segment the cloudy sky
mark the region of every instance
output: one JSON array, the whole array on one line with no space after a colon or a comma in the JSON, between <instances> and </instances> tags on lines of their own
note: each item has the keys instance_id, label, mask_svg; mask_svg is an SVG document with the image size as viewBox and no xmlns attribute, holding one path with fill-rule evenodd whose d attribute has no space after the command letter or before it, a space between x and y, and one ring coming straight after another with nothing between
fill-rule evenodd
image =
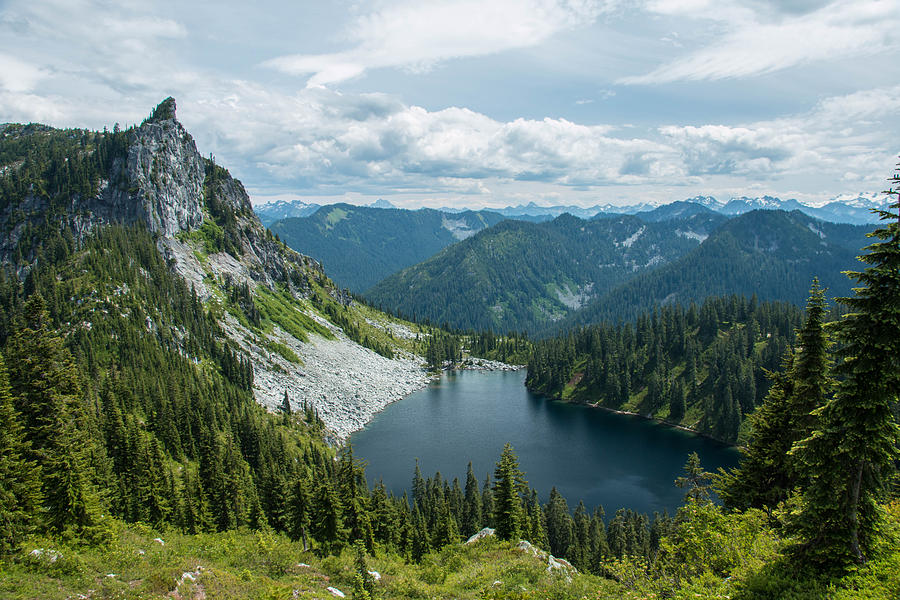
<instances>
[{"instance_id":1,"label":"cloudy sky","mask_svg":"<svg viewBox=\"0 0 900 600\"><path fill-rule=\"evenodd\" d=\"M900 0L496 0L170 1L0 0L0 122L42 122L57 126L98 128L138 123L168 94L177 98L179 120L191 131L203 155L211 154L245 183L256 203L275 199L367 203L383 197L400 206L503 206L522 203L591 205L673 201L701 194L719 197L774 195L819 203L839 194L882 191L900 149Z\"/></svg>"}]
</instances>

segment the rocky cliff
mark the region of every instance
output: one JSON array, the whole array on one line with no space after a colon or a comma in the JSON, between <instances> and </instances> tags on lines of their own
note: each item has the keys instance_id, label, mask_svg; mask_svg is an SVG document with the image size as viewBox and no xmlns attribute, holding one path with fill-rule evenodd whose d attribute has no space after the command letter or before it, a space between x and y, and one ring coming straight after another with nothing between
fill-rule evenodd
<instances>
[{"instance_id":1,"label":"rocky cliff","mask_svg":"<svg viewBox=\"0 0 900 600\"><path fill-rule=\"evenodd\" d=\"M293 404L311 403L338 439L363 426L380 408L424 385L427 379L412 339L421 331L357 304L326 277L319 263L286 247L264 227L254 213L246 189L223 168L200 154L192 137L177 120L175 99L167 98L138 128L101 134L74 130L62 132L41 126L6 127L0 133L14 150L17 146L10 136L51 136L50 142L31 137L29 148L48 153L49 172L84 170L79 189L48 192L52 185L28 185L17 197L15 184L4 187L0 199L0 260L25 278L31 266L40 260L43 240L54 231L78 244L96 228L109 225L142 226L155 235L157 248L166 258L171 268L187 280L207 306L217 307L229 339L253 360L256 400L272 409L281 405L285 391ZM27 156L0 164L0 183L31 167ZM240 290L247 291L242 305L233 298ZM411 334L405 338L392 335L405 327Z\"/></svg>"}]
</instances>

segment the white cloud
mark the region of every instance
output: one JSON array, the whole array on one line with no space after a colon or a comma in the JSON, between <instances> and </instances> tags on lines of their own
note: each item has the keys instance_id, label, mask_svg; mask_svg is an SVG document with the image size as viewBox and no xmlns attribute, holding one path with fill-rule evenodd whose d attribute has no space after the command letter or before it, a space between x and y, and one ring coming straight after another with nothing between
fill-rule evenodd
<instances>
[{"instance_id":1,"label":"white cloud","mask_svg":"<svg viewBox=\"0 0 900 600\"><path fill-rule=\"evenodd\" d=\"M29 92L39 80L44 76L40 69L36 66L18 59L8 54L0 52L0 87L11 92Z\"/></svg>"},{"instance_id":2,"label":"white cloud","mask_svg":"<svg viewBox=\"0 0 900 600\"><path fill-rule=\"evenodd\" d=\"M235 87L237 97L218 100L213 93L198 107L205 117L200 129L216 128L217 136L213 143L231 153L253 158L256 166L283 180L307 180L312 187L334 185L376 185L445 188L448 181L456 181L449 189L475 185L487 178L548 182L564 185L584 184L632 183L665 169L658 164L667 151L656 142L642 139L621 139L613 136L614 130L610 126L577 124L563 119L497 121L472 110L453 107L437 111L405 105L383 95L347 95L321 88L304 90L293 96L282 96L245 83ZM642 173L622 173L624 163L637 155L647 164ZM225 129L219 123L232 124Z\"/></svg>"},{"instance_id":3,"label":"white cloud","mask_svg":"<svg viewBox=\"0 0 900 600\"><path fill-rule=\"evenodd\" d=\"M672 146L678 148L689 173L697 175L729 174L754 178L774 179L804 175L830 180L831 173L852 172L856 180L873 181L889 171L889 159L899 151L893 124L900 116L900 85L823 99L807 113L734 127L719 125L661 127L660 132Z\"/></svg>"},{"instance_id":4,"label":"white cloud","mask_svg":"<svg viewBox=\"0 0 900 600\"><path fill-rule=\"evenodd\" d=\"M310 75L308 86L318 86L336 83L359 75L369 69L383 67L404 67L411 70L427 70L435 63L445 59L486 55L512 49L536 45L556 33L593 22L600 13L613 7L616 0L502 0L487 2L480 0L440 0L432 2L409 1L391 5L358 18L345 35L355 46L346 51L327 54L300 54L277 57L266 62L267 66L291 75Z\"/></svg>"},{"instance_id":5,"label":"white cloud","mask_svg":"<svg viewBox=\"0 0 900 600\"><path fill-rule=\"evenodd\" d=\"M595 121L590 125L563 118L498 118L463 106L429 110L385 93L342 94L321 86L294 92L293 86L253 79L260 71L236 73L217 56L205 63L184 44L200 39L196 21L182 24L168 15L180 14L156 4L78 0L45 2L12 0L0 15L0 121L38 121L63 126L106 126L139 122L160 99L172 93L179 102L179 115L205 155L211 152L253 191L323 198L413 197L451 204L466 198L488 199L495 204L560 197L568 202L682 197L680 189L712 194L721 189L770 193L831 187L833 193L880 188L898 150L895 124L900 114L900 87L887 87L827 98L800 114L748 121L735 114L729 125L716 124L698 114L664 127L629 112L639 125L598 125L603 100L616 94L601 81L559 92L559 104ZM537 41L593 20L613 3L536 0L508 2L490 5L442 2L426 6L391 5L357 22L350 35L352 61L325 63L336 55L308 55L314 79L332 71L338 79L358 68L365 70L379 65L422 68L448 57L489 53ZM700 19L712 9L699 2L656 4L674 18ZM853 27L884 14L883 3L867 2L845 23ZM752 18L778 24L795 19L796 13L759 9ZM630 88L616 97L640 105L642 88ZM747 9L742 3L723 3L729 15ZM739 27L737 20L716 20L716 28ZM548 107L532 106L530 114L548 114ZM595 101L577 108L571 105L578 98ZM653 34L653 41L670 28L670 22ZM679 35L686 48L696 47L695 42ZM405 35L418 22L424 30Z\"/></svg>"},{"instance_id":6,"label":"white cloud","mask_svg":"<svg viewBox=\"0 0 900 600\"><path fill-rule=\"evenodd\" d=\"M626 84L650 84L689 80L712 80L763 74L803 64L878 53L899 47L894 35L900 25L900 4L892 0L840 0L812 12L800 15L750 11L747 7L724 3L727 10L714 9L702 0L686 2L660 1L649 4L647 9L665 14L678 14L698 19L727 20L729 31L702 48L661 66L644 75L625 77L619 82Z\"/></svg>"}]
</instances>

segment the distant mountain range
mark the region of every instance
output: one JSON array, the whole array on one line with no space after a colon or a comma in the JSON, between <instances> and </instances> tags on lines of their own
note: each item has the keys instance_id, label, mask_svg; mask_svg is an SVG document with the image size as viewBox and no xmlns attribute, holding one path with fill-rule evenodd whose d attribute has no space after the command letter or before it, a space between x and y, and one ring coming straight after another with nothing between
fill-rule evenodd
<instances>
[{"instance_id":1,"label":"distant mountain range","mask_svg":"<svg viewBox=\"0 0 900 600\"><path fill-rule=\"evenodd\" d=\"M853 268L871 225L837 224L824 219L869 220L869 207L887 204L880 195L844 197L815 208L773 198L733 198L724 204L711 197L697 197L627 214L601 211L586 219L564 213L553 219L534 204L512 208L530 213L508 216L492 211L445 212L432 209L407 210L389 207L386 200L367 207L339 204L320 207L308 216L283 219L269 226L289 246L320 261L329 277L341 286L365 295L369 301L402 314L464 329L552 331L599 321L626 319L659 303L699 301L710 295L737 293L802 304L813 276L818 276L834 295L849 295L849 282L840 271ZM310 210L311 205L295 206L296 210Z\"/></svg>"},{"instance_id":2,"label":"distant mountain range","mask_svg":"<svg viewBox=\"0 0 900 600\"><path fill-rule=\"evenodd\" d=\"M724 214L732 216L746 213L755 210L784 210L789 211L798 210L818 219L835 223L864 224L878 223L879 217L872 213L872 209L887 209L889 204L887 196L880 194L861 194L856 196L848 195L839 196L823 204L815 206L803 204L794 199L782 200L776 197L766 196L754 198L742 197L730 199L727 203L722 203L711 197L698 196L687 200Z\"/></svg>"},{"instance_id":3,"label":"distant mountain range","mask_svg":"<svg viewBox=\"0 0 900 600\"><path fill-rule=\"evenodd\" d=\"M815 218L836 223L865 224L878 223L878 217L872 214L871 209L886 209L889 204L888 198L880 192L854 195L841 195L817 204L804 204L794 199L783 200L773 196L751 197L735 197L723 202L711 196L698 196L662 205L656 205L644 202L619 206L608 204L583 207L572 205L541 206L533 202L502 208L484 208L480 210L499 214L509 218L538 222L551 219L566 213L586 220L599 215L657 213L673 206L682 207L687 203L699 205L716 212L733 217L754 210L799 210ZM314 213L320 206L296 200L291 202L281 201L259 205L254 208L263 223L268 226L278 220L293 217L305 217ZM396 207L387 200L379 199L368 207L389 209ZM446 213L459 213L479 209L443 207L439 211Z\"/></svg>"},{"instance_id":4,"label":"distant mountain range","mask_svg":"<svg viewBox=\"0 0 900 600\"><path fill-rule=\"evenodd\" d=\"M535 331L565 317L594 298L605 294L622 282L674 260L694 249L728 218L710 211L684 218L652 222L630 215L585 220L566 214L548 222L538 223L507 220L447 248L425 261L392 275L365 293L371 302L409 315L464 329L522 330Z\"/></svg>"},{"instance_id":5,"label":"distant mountain range","mask_svg":"<svg viewBox=\"0 0 900 600\"><path fill-rule=\"evenodd\" d=\"M346 204L337 204L321 207L308 217L282 219L269 226L288 246L321 262L326 272L336 283L357 293L362 292L396 271L427 259L444 248L504 220L505 216L488 211L468 211L456 213L447 213L431 209L409 210L390 208L363 207Z\"/></svg>"},{"instance_id":6,"label":"distant mountain range","mask_svg":"<svg viewBox=\"0 0 900 600\"><path fill-rule=\"evenodd\" d=\"M692 203L683 203L687 215L664 219L658 211L645 221L641 214L583 220L568 215L540 224L505 221L381 281L365 294L370 301L403 313L464 329L525 330L533 333L563 331L570 327L605 321L626 320L657 305L698 301L712 295L740 294L803 304L812 278L817 276L832 296L850 294L850 281L840 272L857 267L856 256L867 243L865 234L872 227L822 222L799 211L756 210L729 218Z\"/></svg>"},{"instance_id":7,"label":"distant mountain range","mask_svg":"<svg viewBox=\"0 0 900 600\"><path fill-rule=\"evenodd\" d=\"M257 215L264 226L269 227L277 221L288 218L300 218L310 216L318 210L321 205L312 203L312 205L298 200L290 201L284 201L280 200L274 202L256 205L254 207L254 211Z\"/></svg>"}]
</instances>

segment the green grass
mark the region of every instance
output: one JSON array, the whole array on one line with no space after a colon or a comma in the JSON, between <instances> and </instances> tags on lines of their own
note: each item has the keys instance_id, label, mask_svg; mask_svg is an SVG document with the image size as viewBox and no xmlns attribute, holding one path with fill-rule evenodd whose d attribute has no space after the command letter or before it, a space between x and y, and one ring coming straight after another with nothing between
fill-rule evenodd
<instances>
[{"instance_id":1,"label":"green grass","mask_svg":"<svg viewBox=\"0 0 900 600\"><path fill-rule=\"evenodd\" d=\"M546 562L492 537L471 545L455 544L425 556L419 565L381 549L366 559L368 568L382 575L376 586L376 598L406 600L439 598L509 600L574 600L730 598L734 600L792 599L893 600L900 596L900 501L886 506L888 517L880 552L869 563L833 580L792 563L785 553L793 541L771 528L769 517L760 511L727 514L713 507L696 505L685 510L692 526L664 541L659 562L650 571L642 560L612 560L605 565L611 579L576 573L548 572ZM245 530L191 535L114 522L112 542L104 548L94 548L37 537L24 542L16 553L0 558L0 598L6 600L88 598L93 599L136 599L167 598L249 599L332 598L326 588L335 587L352 598L355 556L351 547L337 556L320 557L280 534Z\"/></svg>"},{"instance_id":2,"label":"green grass","mask_svg":"<svg viewBox=\"0 0 900 600\"><path fill-rule=\"evenodd\" d=\"M38 538L25 543L18 553L0 560L0 596L6 600L78 598L80 594L94 599L195 598L204 593L207 599L256 598L260 599L333 598L326 588L333 586L351 597L354 577L354 552L347 548L341 555L320 558L282 535L269 532L236 531L216 534L183 535L172 531L159 532L143 525L119 525L112 545L103 549L70 546ZM470 599L617 598L623 590L618 584L592 576L576 574L569 580L559 572L548 573L545 562L514 548L511 544L490 539L471 545L454 545L424 557L421 564L410 564L397 555L379 551L367 558L368 568L383 576L377 583L377 598L404 599L446 598ZM32 557L30 553L35 548L45 548L44 556ZM47 549L53 549L61 556L51 563ZM153 540L159 536L164 546Z\"/></svg>"},{"instance_id":3,"label":"green grass","mask_svg":"<svg viewBox=\"0 0 900 600\"><path fill-rule=\"evenodd\" d=\"M301 364L302 362L298 355L293 350L283 343L271 339L265 336L261 341L261 344L266 348L278 354L289 362L296 364Z\"/></svg>"},{"instance_id":4,"label":"green grass","mask_svg":"<svg viewBox=\"0 0 900 600\"><path fill-rule=\"evenodd\" d=\"M203 262L207 255L222 251L224 247L224 232L221 227L214 222L211 217L204 215L204 221L200 228L189 231L182 231L178 233L176 237L181 241L185 243L192 242L198 259Z\"/></svg>"},{"instance_id":5,"label":"green grass","mask_svg":"<svg viewBox=\"0 0 900 600\"><path fill-rule=\"evenodd\" d=\"M293 298L288 292L281 290L274 292L262 286L258 286L254 300L263 319L277 325L286 332L301 341L308 341L308 333L315 333L327 339L334 339L333 334L325 327L321 325L300 310L303 305L302 301Z\"/></svg>"},{"instance_id":6,"label":"green grass","mask_svg":"<svg viewBox=\"0 0 900 600\"><path fill-rule=\"evenodd\" d=\"M327 226L330 230L335 224L348 217L348 212L342 208L336 207L330 211L326 218Z\"/></svg>"}]
</instances>

